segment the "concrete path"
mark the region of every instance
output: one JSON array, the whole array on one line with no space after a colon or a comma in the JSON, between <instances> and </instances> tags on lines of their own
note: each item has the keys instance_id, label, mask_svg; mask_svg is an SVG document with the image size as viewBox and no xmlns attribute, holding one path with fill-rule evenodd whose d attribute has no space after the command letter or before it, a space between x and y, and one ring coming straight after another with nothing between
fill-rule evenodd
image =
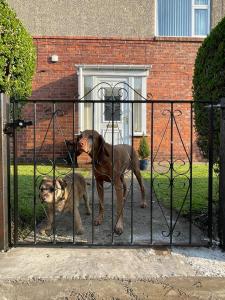
<instances>
[{"instance_id":1,"label":"concrete path","mask_svg":"<svg viewBox=\"0 0 225 300\"><path fill-rule=\"evenodd\" d=\"M177 248L160 250L146 249L106 249L102 248L94 249L82 248L78 249L44 248L15 248L6 253L0 253L0 300L23 299L92 299L203 299L225 299L225 254L218 249L197 248L191 249Z\"/></svg>"},{"instance_id":2,"label":"concrete path","mask_svg":"<svg viewBox=\"0 0 225 300\"><path fill-rule=\"evenodd\" d=\"M105 199L105 217L102 226L94 226L92 233L92 216L95 219L98 213L98 198L95 187L93 210L93 215L89 216L85 215L85 210L83 202L80 207L80 211L83 224L85 231L83 235L75 237L75 241L85 244L92 243L92 234L93 234L93 244L111 244L113 239L114 244L129 244L132 240L134 244L149 245L152 237L152 244L169 244L170 240L169 229L171 225L171 215L170 210L164 207L153 195L152 210L151 212L150 191L150 184L145 180L146 196L148 207L145 209L140 208L140 201L141 195L139 186L135 177L133 183L133 201L131 196L132 192L131 183L131 179L128 174L126 177L129 193L125 203L124 212L124 233L120 236L113 233L113 229L116 223L116 202L115 191L113 202L112 199L112 193L111 184L105 183L104 187ZM188 244L190 240L190 223L188 218L183 218L173 211L172 216L172 225L174 228L172 238L172 243L184 244ZM56 229L57 235L56 240L60 242L73 242L72 219L72 214L65 214L63 215L58 215L56 219ZM191 225L191 233L192 243L199 244L206 244L206 240L203 232L193 225ZM53 236L45 236L37 235L37 242L52 242ZM34 236L33 232L20 242L33 242ZM91 186L89 186L90 203L91 201Z\"/></svg>"}]
</instances>

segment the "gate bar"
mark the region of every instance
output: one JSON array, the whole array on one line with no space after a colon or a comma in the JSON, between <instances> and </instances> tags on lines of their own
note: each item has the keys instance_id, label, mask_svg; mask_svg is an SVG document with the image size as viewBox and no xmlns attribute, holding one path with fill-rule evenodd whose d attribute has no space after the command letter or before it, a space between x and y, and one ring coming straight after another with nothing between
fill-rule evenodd
<instances>
[{"instance_id":1,"label":"gate bar","mask_svg":"<svg viewBox=\"0 0 225 300\"><path fill-rule=\"evenodd\" d=\"M223 249L225 249L225 149L224 145L225 137L225 98L221 98L221 113L220 134L220 168L219 189L219 230L220 230L219 234L220 240L220 244Z\"/></svg>"},{"instance_id":2,"label":"gate bar","mask_svg":"<svg viewBox=\"0 0 225 300\"><path fill-rule=\"evenodd\" d=\"M3 134L4 126L8 121L9 109L9 98L4 95L0 93L0 130L1 128L0 135L0 192L1 190L0 197L0 250L6 251L9 247L9 238L8 234L10 226L8 226L8 214L9 210L8 199L8 177L9 179L8 172L9 170L7 161L8 147L8 139L7 135Z\"/></svg>"},{"instance_id":3,"label":"gate bar","mask_svg":"<svg viewBox=\"0 0 225 300\"><path fill-rule=\"evenodd\" d=\"M33 184L34 194L33 211L34 215L34 244L38 243L37 242L37 230L36 205L37 204L36 197L37 197L36 192L36 178L37 164L36 147L36 111L37 107L35 101L34 103L34 114L33 116L34 120L33 137L33 143L34 147L33 151L34 165Z\"/></svg>"},{"instance_id":4,"label":"gate bar","mask_svg":"<svg viewBox=\"0 0 225 300\"><path fill-rule=\"evenodd\" d=\"M189 242L191 245L192 241L192 200L193 176L193 103L191 103L190 106L190 127L190 155L189 162L190 170L189 187L190 187L189 196L190 203L189 204Z\"/></svg>"},{"instance_id":5,"label":"gate bar","mask_svg":"<svg viewBox=\"0 0 225 300\"><path fill-rule=\"evenodd\" d=\"M209 114L209 146L208 144L209 149L208 158L209 162L208 169L208 230L209 244L211 247L212 243L212 210L213 190L213 136L214 126L213 122L214 114L214 108L212 104L211 104L209 108L210 109Z\"/></svg>"},{"instance_id":6,"label":"gate bar","mask_svg":"<svg viewBox=\"0 0 225 300\"><path fill-rule=\"evenodd\" d=\"M14 242L14 246L16 246L18 241L18 172L17 153L17 131L14 125L13 130L13 150L14 172L14 176L13 180L14 184L14 191L13 189L14 195L14 212L13 216L14 226L14 238L13 236ZM18 108L18 103L13 102L13 121L15 120L16 116L16 104Z\"/></svg>"},{"instance_id":7,"label":"gate bar","mask_svg":"<svg viewBox=\"0 0 225 300\"><path fill-rule=\"evenodd\" d=\"M171 118L170 123L171 128L170 129L170 227L169 231L170 241L170 245L172 245L173 241L173 188L174 184L173 179L173 170L174 166L173 155L173 150L174 136L174 132L173 128L174 124L174 107L172 102L170 106L171 107L170 118Z\"/></svg>"}]
</instances>

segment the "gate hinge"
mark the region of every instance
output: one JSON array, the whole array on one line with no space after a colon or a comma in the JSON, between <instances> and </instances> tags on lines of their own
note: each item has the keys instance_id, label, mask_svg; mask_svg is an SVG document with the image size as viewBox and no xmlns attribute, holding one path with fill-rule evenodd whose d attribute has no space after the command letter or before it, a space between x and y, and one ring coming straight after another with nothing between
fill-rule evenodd
<instances>
[{"instance_id":1,"label":"gate hinge","mask_svg":"<svg viewBox=\"0 0 225 300\"><path fill-rule=\"evenodd\" d=\"M15 122L6 123L3 131L5 135L6 134L9 135L13 135L14 129L19 128L26 128L27 126L31 126L33 124L32 121L27 121L19 119L15 120L13 121Z\"/></svg>"}]
</instances>

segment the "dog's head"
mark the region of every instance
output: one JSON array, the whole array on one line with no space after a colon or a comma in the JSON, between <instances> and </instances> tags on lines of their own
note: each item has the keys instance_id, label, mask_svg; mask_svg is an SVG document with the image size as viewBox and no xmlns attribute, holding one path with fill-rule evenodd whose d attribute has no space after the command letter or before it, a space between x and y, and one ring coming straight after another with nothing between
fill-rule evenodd
<instances>
[{"instance_id":1,"label":"dog's head","mask_svg":"<svg viewBox=\"0 0 225 300\"><path fill-rule=\"evenodd\" d=\"M65 187L66 189L67 184L64 180L60 178L55 180L55 185L53 179L49 177L44 177L41 182L39 188L39 197L41 202L50 204L54 202L54 196L55 198L55 202L57 202L61 200L64 196L65 192ZM55 197L54 195L55 193Z\"/></svg>"},{"instance_id":2,"label":"dog's head","mask_svg":"<svg viewBox=\"0 0 225 300\"><path fill-rule=\"evenodd\" d=\"M98 151L102 148L103 148L105 142L103 137L97 131L93 130L86 130L82 132L81 133L77 139L77 145L78 149L80 152L84 152L91 155L94 150L94 153L98 153Z\"/></svg>"}]
</instances>

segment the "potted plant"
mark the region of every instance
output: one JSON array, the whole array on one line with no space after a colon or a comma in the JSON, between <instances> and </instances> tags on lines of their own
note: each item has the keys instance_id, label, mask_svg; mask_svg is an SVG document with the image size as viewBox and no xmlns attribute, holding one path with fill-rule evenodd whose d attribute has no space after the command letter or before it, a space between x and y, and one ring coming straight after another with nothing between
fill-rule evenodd
<instances>
[{"instance_id":1,"label":"potted plant","mask_svg":"<svg viewBox=\"0 0 225 300\"><path fill-rule=\"evenodd\" d=\"M142 170L146 170L148 165L148 160L147 158L149 157L150 153L149 145L148 145L146 137L143 135L140 141L139 148L138 147L138 152L140 159L140 169Z\"/></svg>"}]
</instances>

